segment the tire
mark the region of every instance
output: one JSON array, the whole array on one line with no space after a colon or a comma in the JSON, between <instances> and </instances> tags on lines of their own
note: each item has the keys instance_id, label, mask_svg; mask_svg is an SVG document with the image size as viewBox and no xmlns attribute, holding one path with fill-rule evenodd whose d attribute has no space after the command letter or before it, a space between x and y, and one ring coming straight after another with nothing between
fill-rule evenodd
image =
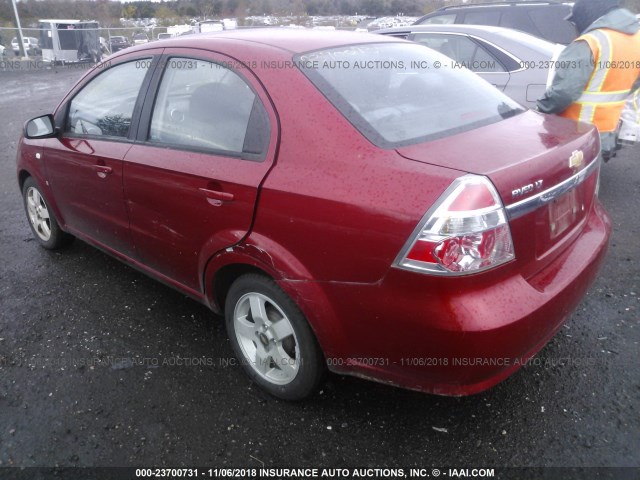
<instances>
[{"instance_id":1,"label":"tire","mask_svg":"<svg viewBox=\"0 0 640 480\"><path fill-rule=\"evenodd\" d=\"M48 204L38 185L32 177L28 177L24 183L22 189L24 206L28 221L35 238L41 246L47 249L53 250L61 248L67 245L75 238L61 229L57 220L53 212L48 206Z\"/></svg>"},{"instance_id":2,"label":"tire","mask_svg":"<svg viewBox=\"0 0 640 480\"><path fill-rule=\"evenodd\" d=\"M252 380L273 396L286 400L301 400L314 393L322 381L325 370L324 357L314 334L301 311L289 296L271 279L265 276L256 274L247 274L238 278L231 286L225 304L225 315L227 332L235 353Z\"/></svg>"}]
</instances>

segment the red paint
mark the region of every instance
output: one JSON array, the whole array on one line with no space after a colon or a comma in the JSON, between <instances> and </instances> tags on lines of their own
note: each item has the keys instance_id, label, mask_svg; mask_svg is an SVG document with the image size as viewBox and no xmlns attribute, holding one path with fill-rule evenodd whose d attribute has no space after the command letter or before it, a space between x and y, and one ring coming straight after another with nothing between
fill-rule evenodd
<instances>
[{"instance_id":1,"label":"red paint","mask_svg":"<svg viewBox=\"0 0 640 480\"><path fill-rule=\"evenodd\" d=\"M510 222L516 259L495 269L465 277L436 277L392 267L394 260L422 218L455 179L469 172L489 176L506 206L537 193L532 191L514 200L511 191L542 179L546 190L574 174L567 161L574 150L583 149L588 164L600 148L595 129L531 112L459 135L395 150L382 150L369 143L296 68L269 68L263 61L291 61L294 53L352 42L391 42L395 39L343 33L285 32L270 30L187 37L168 42L164 52L226 62L253 88L265 106L271 126L268 150L262 162L160 147L140 141L120 142L65 137L42 140L22 140L18 152L18 172L34 176L65 229L217 310L216 276L221 269L241 265L256 267L274 278L305 313L333 370L439 394L470 394L486 389L505 378L549 339L572 312L596 276L607 248L611 228L608 215L594 196L595 174L576 189L573 200L585 209L563 219L563 232L552 235L549 220L565 214L569 199L551 214L548 205ZM139 46L113 56L113 63L163 54L163 50ZM100 72L96 69L80 81L59 107L55 118L63 116L65 105L84 84ZM459 201L458 209L484 200L482 189ZM478 358L493 359L494 365L468 364ZM44 153L44 160L35 160L35 153Z\"/></svg>"}]
</instances>

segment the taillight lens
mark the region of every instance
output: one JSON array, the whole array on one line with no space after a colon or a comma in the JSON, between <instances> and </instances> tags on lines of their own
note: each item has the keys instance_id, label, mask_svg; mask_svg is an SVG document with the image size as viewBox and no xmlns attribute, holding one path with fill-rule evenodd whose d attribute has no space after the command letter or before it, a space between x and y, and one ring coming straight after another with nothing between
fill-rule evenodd
<instances>
[{"instance_id":1,"label":"taillight lens","mask_svg":"<svg viewBox=\"0 0 640 480\"><path fill-rule=\"evenodd\" d=\"M486 177L475 175L467 175L456 180L441 197L434 207L429 211L399 255L396 264L402 268L442 275L460 275L476 273L498 266L515 258L513 243L505 210L501 200L494 186Z\"/></svg>"}]
</instances>

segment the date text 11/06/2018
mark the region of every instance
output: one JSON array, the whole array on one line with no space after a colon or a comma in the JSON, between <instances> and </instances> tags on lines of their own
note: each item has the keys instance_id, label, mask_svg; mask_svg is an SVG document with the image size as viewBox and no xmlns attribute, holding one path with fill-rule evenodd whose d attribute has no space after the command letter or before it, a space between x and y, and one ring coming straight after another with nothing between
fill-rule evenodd
<instances>
[{"instance_id":1,"label":"date text 11/06/2018","mask_svg":"<svg viewBox=\"0 0 640 480\"><path fill-rule=\"evenodd\" d=\"M441 470L434 468L427 469L421 468L356 468L352 469L338 468L328 468L324 469L316 468L234 468L194 469L185 468L181 469L163 469L136 469L135 473L137 478L222 478L294 478L298 479L315 478L434 478L443 475L450 477L480 477L491 478L495 476L494 469L446 469Z\"/></svg>"}]
</instances>

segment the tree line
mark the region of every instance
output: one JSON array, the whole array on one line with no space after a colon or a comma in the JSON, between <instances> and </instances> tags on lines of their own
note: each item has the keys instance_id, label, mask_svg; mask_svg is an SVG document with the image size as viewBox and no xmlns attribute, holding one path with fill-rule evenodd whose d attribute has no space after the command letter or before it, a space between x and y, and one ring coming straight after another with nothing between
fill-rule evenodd
<instances>
[{"instance_id":1,"label":"tree line","mask_svg":"<svg viewBox=\"0 0 640 480\"><path fill-rule=\"evenodd\" d=\"M66 18L98 20L103 26L118 26L121 18L131 19L144 18L156 18L165 25L187 21L194 18L236 17L240 18L261 15L360 15L377 16L396 15L419 16L445 6L462 3L462 0L171 0L155 2L141 0L124 3L114 0L22 0L17 4L23 25L28 26L37 22L41 18ZM11 0L0 0L0 26L13 27L14 23ZM640 0L624 0L624 5L636 13L640 12ZM492 0L469 0L466 4L475 3L487 3Z\"/></svg>"},{"instance_id":2,"label":"tree line","mask_svg":"<svg viewBox=\"0 0 640 480\"><path fill-rule=\"evenodd\" d=\"M139 18L157 18L161 23L169 24L193 18L234 17L241 17L264 15L362 15L379 16L403 14L407 16L419 16L449 4L461 3L462 0L455 1L447 0L171 0L156 2L141 0L124 3L114 0L21 0L18 4L22 24L34 23L41 18L66 18L98 20L103 26L117 26L120 22L120 18L134 19ZM0 25L9 27L14 26L11 0L0 0Z\"/></svg>"}]
</instances>

